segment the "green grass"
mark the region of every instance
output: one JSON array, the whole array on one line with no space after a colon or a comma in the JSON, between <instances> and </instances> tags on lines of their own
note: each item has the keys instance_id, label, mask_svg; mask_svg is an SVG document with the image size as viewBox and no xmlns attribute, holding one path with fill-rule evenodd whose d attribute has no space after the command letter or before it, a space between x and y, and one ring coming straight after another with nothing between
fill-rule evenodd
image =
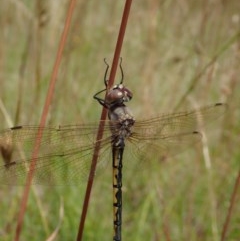
<instances>
[{"instance_id":1,"label":"green grass","mask_svg":"<svg viewBox=\"0 0 240 241\"><path fill-rule=\"evenodd\" d=\"M201 148L191 148L183 153L158 163L151 162L143 163L136 169L124 167L123 194L123 240L155 240L178 241L182 240L201 241L219 241L228 210L235 181L239 170L240 95L240 57L239 53L240 39L240 4L238 0L226 1L196 1L192 0L170 1L140 1L133 1L122 51L125 78L124 83L134 92L133 100L129 104L137 119L156 115L156 113L169 112L177 107L182 110L217 102L227 102L229 106L227 113L207 129L207 144L212 166L207 168L205 162L207 157ZM42 13L41 18L37 17L37 10L32 1L1 1L0 6L0 98L13 124L38 124L40 119L48 85L65 17L65 12L68 1L64 0L59 4L54 4L55 1L39 1L38 11ZM95 93L103 88L103 78L105 70L104 57L111 63L124 3L124 1L78 1L63 58L53 101L47 123L52 125L73 124L99 120L101 108L92 97ZM78 186L64 187L35 187L36 194L32 191L29 199L21 240L46 240L61 222L55 240L63 241L76 239L86 182ZM83 240L112 240L112 207L111 166L110 164L96 177L86 221ZM0 240L13 240L23 188L0 186ZM233 214L228 227L226 240L235 241L240 240L239 190ZM0 111L1 130L10 126L5 114ZM60 206L65 210L63 216L59 215ZM41 25L34 24L41 19ZM41 207L36 203L41 202ZM116 81L120 78L118 74Z\"/></svg>"}]
</instances>

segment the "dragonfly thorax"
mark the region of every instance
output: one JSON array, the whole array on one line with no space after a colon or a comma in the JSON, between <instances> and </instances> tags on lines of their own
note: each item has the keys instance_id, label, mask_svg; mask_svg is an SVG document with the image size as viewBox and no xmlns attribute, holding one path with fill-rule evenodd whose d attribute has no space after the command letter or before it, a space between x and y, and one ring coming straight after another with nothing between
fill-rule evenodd
<instances>
[{"instance_id":1,"label":"dragonfly thorax","mask_svg":"<svg viewBox=\"0 0 240 241\"><path fill-rule=\"evenodd\" d=\"M115 106L110 109L108 114L111 125L111 129L114 139L118 138L123 139L124 139L130 136L132 132L133 126L135 121L133 116L129 108L123 104L120 106Z\"/></svg>"}]
</instances>

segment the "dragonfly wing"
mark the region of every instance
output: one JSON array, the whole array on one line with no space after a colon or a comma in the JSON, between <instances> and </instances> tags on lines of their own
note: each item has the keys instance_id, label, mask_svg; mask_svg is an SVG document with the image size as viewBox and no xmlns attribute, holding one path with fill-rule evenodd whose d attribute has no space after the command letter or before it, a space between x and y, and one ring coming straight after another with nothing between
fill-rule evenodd
<instances>
[{"instance_id":1,"label":"dragonfly wing","mask_svg":"<svg viewBox=\"0 0 240 241\"><path fill-rule=\"evenodd\" d=\"M38 156L36 160L33 183L37 184L52 185L62 185L78 183L88 178L92 158L95 146L95 140L98 125L81 125L77 126L67 126L56 128L43 128L42 137ZM24 185L26 182L26 177L32 161L32 154L39 127L31 126L16 127L6 130L0 133L0 149L1 153L0 157L0 161L3 165L0 168L0 184L11 185ZM109 148L111 140L110 132L107 127L104 132L104 136L100 144L100 149L99 156L104 156Z\"/></svg>"},{"instance_id":2,"label":"dragonfly wing","mask_svg":"<svg viewBox=\"0 0 240 241\"><path fill-rule=\"evenodd\" d=\"M126 153L139 161L156 159L159 160L166 157L178 154L188 147L191 146L200 141L202 136L200 132L203 126L208 124L223 114L226 110L227 106L224 104L216 104L193 110L176 113L159 115L159 116L147 120L137 121L134 126L132 134L128 139L129 143L129 148L126 144L126 149L130 149Z\"/></svg>"},{"instance_id":3,"label":"dragonfly wing","mask_svg":"<svg viewBox=\"0 0 240 241\"><path fill-rule=\"evenodd\" d=\"M146 140L141 140L137 138L134 134L132 137L128 139L128 142L125 149L126 149L125 154L130 157L131 160L136 160L137 165L144 161L148 162L153 160L155 161L159 161L163 160L169 156L172 156L180 153L189 147L195 144L200 141L202 137L201 133L197 132L190 133L185 133L169 135L164 137L164 136L154 139L153 138Z\"/></svg>"},{"instance_id":4,"label":"dragonfly wing","mask_svg":"<svg viewBox=\"0 0 240 241\"><path fill-rule=\"evenodd\" d=\"M177 113L163 114L153 118L147 120L137 121L134 126L134 131L138 134L139 138L150 138L151 135L154 138L158 137L162 138L163 136L167 137L169 135L191 132L197 131L201 132L203 126L208 125L224 114L227 108L227 105L222 103L218 103L216 104L207 106L197 109Z\"/></svg>"}]
</instances>

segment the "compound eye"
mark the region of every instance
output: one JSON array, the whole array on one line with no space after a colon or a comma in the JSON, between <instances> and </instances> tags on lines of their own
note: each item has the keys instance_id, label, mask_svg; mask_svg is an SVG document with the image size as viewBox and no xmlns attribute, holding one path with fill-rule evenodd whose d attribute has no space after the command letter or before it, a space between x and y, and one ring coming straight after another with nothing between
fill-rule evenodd
<instances>
[{"instance_id":1,"label":"compound eye","mask_svg":"<svg viewBox=\"0 0 240 241\"><path fill-rule=\"evenodd\" d=\"M132 97L132 92L130 91L121 84L120 85L116 85L111 89L107 95L106 100L109 104L111 104L115 102L117 103L121 103L129 101Z\"/></svg>"},{"instance_id":2,"label":"compound eye","mask_svg":"<svg viewBox=\"0 0 240 241\"><path fill-rule=\"evenodd\" d=\"M132 99L133 94L132 93L129 89L125 88L124 89L124 96L128 98L128 99Z\"/></svg>"},{"instance_id":3,"label":"compound eye","mask_svg":"<svg viewBox=\"0 0 240 241\"><path fill-rule=\"evenodd\" d=\"M108 94L107 93L106 101L110 104L117 101L122 99L123 98L123 94L121 90L116 87L114 87L114 88L110 90Z\"/></svg>"}]
</instances>

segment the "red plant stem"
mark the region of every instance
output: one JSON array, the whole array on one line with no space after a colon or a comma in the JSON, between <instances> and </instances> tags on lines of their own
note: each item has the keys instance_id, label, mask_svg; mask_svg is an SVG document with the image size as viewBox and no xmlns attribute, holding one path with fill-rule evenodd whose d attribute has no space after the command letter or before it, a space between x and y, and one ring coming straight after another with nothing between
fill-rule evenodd
<instances>
[{"instance_id":1,"label":"red plant stem","mask_svg":"<svg viewBox=\"0 0 240 241\"><path fill-rule=\"evenodd\" d=\"M109 79L108 88L109 88L113 85L117 69L118 65L118 61L120 57L120 54L122 46L123 40L125 33L126 28L129 14L132 1L133 0L126 0L125 6L122 18L122 20L120 28L119 33L115 50L114 55L112 66Z\"/></svg>"},{"instance_id":2,"label":"red plant stem","mask_svg":"<svg viewBox=\"0 0 240 241\"><path fill-rule=\"evenodd\" d=\"M26 184L23 194L21 202L20 209L18 217L17 225L15 233L15 241L19 240L22 228L23 220L26 210L28 197L29 197L31 183L34 175L34 171L37 163L37 158L41 142L42 135L43 131L43 129L45 125L50 104L53 96L55 85L57 78L59 68L62 57L63 50L65 45L72 17L76 2L76 0L71 0L67 14L67 15L64 28L59 45L59 47L57 53L56 60L54 65L52 74L43 110L37 135L32 156L32 161L30 165L29 170L27 177Z\"/></svg>"},{"instance_id":3,"label":"red plant stem","mask_svg":"<svg viewBox=\"0 0 240 241\"><path fill-rule=\"evenodd\" d=\"M94 175L96 168L99 150L100 150L100 141L103 135L104 125L104 121L102 120L106 120L107 114L107 109L103 108L102 111L100 121L97 134L96 143L92 160L91 167L89 174L88 182L85 194L85 196L83 204L81 217L79 226L78 235L76 240L81 241L83 233L85 220L86 218L89 201L93 183ZM119 59L126 28L129 14L131 6L132 0L126 0L122 18L121 24L114 54L114 56L108 83L108 88L109 88L113 85L117 69Z\"/></svg>"},{"instance_id":4,"label":"red plant stem","mask_svg":"<svg viewBox=\"0 0 240 241\"><path fill-rule=\"evenodd\" d=\"M232 213L233 213L233 208L235 203L236 204L237 193L240 186L240 170L239 170L234 187L231 197L230 204L227 215L223 228L221 236L221 241L224 241L226 237L226 235L230 221Z\"/></svg>"}]
</instances>

